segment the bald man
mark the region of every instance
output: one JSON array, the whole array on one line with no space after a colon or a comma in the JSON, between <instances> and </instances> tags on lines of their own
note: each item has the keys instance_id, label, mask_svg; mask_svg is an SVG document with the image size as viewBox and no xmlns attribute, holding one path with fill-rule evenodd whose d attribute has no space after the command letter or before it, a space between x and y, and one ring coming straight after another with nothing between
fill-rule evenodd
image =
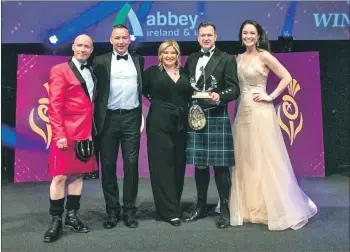
<instances>
[{"instance_id":1,"label":"bald man","mask_svg":"<svg viewBox=\"0 0 350 252\"><path fill-rule=\"evenodd\" d=\"M93 120L96 79L87 61L93 50L93 43L91 38L86 35L79 35L74 41L72 48L74 55L69 61L57 65L52 68L49 75L49 104L48 115L52 130L52 141L50 147L48 173L53 176L50 188L50 205L49 212L52 217L52 221L51 225L44 235L44 242L50 243L60 238L63 229L62 219L62 215L64 211L65 195L65 187L68 183L68 193L65 207L67 211L64 225L75 232L85 233L89 232L89 228L81 222L77 215L80 205L80 199L83 186L83 174L93 172L97 170L97 163L95 158L93 144L92 140L94 128L94 124Z\"/></svg>"}]
</instances>

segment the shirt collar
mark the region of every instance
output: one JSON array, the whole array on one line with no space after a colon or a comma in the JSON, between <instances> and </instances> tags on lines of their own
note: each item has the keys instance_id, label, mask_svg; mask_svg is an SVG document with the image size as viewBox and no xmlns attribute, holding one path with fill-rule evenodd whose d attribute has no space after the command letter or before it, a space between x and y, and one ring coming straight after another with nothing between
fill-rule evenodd
<instances>
[{"instance_id":1,"label":"shirt collar","mask_svg":"<svg viewBox=\"0 0 350 252\"><path fill-rule=\"evenodd\" d=\"M87 62L82 62L78 61L73 55L72 59L73 63L80 69L81 65L87 64L85 63Z\"/></svg>"},{"instance_id":2,"label":"shirt collar","mask_svg":"<svg viewBox=\"0 0 350 252\"><path fill-rule=\"evenodd\" d=\"M117 51L113 49L113 55L118 55L122 56L130 54L129 53L127 50L124 54L120 54L116 52Z\"/></svg>"},{"instance_id":3,"label":"shirt collar","mask_svg":"<svg viewBox=\"0 0 350 252\"><path fill-rule=\"evenodd\" d=\"M212 54L213 53L215 49L215 45L207 51L211 52L209 53ZM207 52L202 49L201 50L203 52Z\"/></svg>"}]
</instances>

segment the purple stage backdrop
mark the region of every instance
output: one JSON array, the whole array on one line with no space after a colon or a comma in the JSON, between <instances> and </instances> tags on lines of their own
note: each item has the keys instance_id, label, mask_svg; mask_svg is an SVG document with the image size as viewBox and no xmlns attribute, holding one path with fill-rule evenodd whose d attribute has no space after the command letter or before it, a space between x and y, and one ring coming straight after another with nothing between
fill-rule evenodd
<instances>
[{"instance_id":1,"label":"purple stage backdrop","mask_svg":"<svg viewBox=\"0 0 350 252\"><path fill-rule=\"evenodd\" d=\"M322 113L320 87L319 56L317 52L276 54L281 63L289 70L293 77L293 81L285 92L279 98L276 102L276 112L279 118L281 128L294 170L298 177L323 177L325 173L322 122ZM51 177L47 174L48 149L51 141L52 131L47 117L48 93L47 79L50 68L56 64L66 61L70 57L62 56L32 55L18 55L16 125L17 139L15 153L15 182L50 181ZM142 127L141 144L139 160L139 177L149 177L145 126L143 122ZM272 90L277 86L278 80L275 75L270 74L268 85L268 89ZM122 160L121 153L118 154L117 171L118 177L123 177ZM157 63L157 57L149 55L146 59L145 68ZM147 115L150 103L144 98L143 103L143 120ZM194 166L187 166L186 176L194 176ZM234 119L234 101L229 106L230 116ZM187 57L182 57L183 64Z\"/></svg>"}]
</instances>

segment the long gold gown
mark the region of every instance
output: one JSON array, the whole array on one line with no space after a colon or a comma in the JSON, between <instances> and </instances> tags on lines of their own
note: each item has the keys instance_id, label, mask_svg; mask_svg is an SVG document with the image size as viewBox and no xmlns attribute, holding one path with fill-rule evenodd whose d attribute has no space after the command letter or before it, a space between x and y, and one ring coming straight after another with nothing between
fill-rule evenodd
<instances>
[{"instance_id":1,"label":"long gold gown","mask_svg":"<svg viewBox=\"0 0 350 252\"><path fill-rule=\"evenodd\" d=\"M248 64L243 62L240 54L237 59L239 82L241 93L240 102L234 122L233 131L236 164L232 171L232 183L230 201L231 226L243 225L244 222L268 224L268 229L276 231L290 228L295 230L304 226L313 215L317 214L317 207L300 188L296 179L287 151L274 107L270 102L253 102L253 94L257 93L266 92L268 72L260 65L258 56L254 57Z\"/></svg>"}]
</instances>

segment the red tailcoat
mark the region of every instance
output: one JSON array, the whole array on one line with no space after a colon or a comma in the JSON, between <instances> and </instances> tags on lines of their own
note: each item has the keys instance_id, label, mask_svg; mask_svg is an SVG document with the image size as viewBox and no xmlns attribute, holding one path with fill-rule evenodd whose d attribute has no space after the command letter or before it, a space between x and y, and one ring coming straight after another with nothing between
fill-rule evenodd
<instances>
[{"instance_id":1,"label":"red tailcoat","mask_svg":"<svg viewBox=\"0 0 350 252\"><path fill-rule=\"evenodd\" d=\"M75 140L85 140L91 137L93 132L93 117L94 105L89 96L85 81L71 59L69 62L63 63L55 66L51 69L49 79L49 104L48 115L52 130L52 134L53 138L50 145L49 162L49 174L53 176L58 175L69 175L74 174L89 173L97 170L97 165L95 155L93 155L88 162L82 162L76 157L75 150ZM56 146L56 141L62 138L67 138L69 147L65 150L61 150ZM96 79L93 75L94 85L96 88Z\"/></svg>"}]
</instances>

